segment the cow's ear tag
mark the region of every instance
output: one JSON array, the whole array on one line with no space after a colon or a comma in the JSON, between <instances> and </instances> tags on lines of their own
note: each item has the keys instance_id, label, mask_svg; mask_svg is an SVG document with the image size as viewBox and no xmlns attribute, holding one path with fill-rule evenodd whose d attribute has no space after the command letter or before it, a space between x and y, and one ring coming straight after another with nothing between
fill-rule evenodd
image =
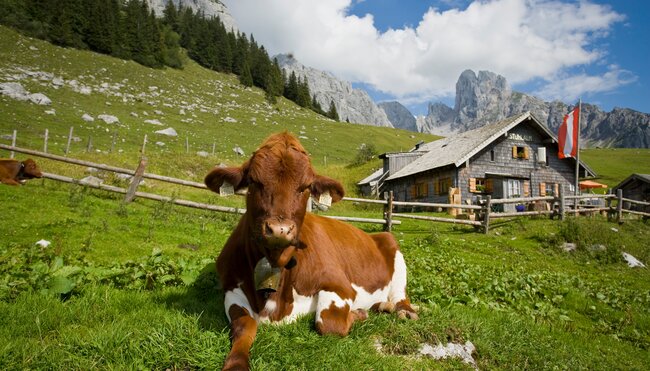
<instances>
[{"instance_id":1,"label":"cow's ear tag","mask_svg":"<svg viewBox=\"0 0 650 371\"><path fill-rule=\"evenodd\" d=\"M234 195L234 186L231 184L227 182L222 182L224 183L220 186L219 191L220 196L227 196Z\"/></svg>"},{"instance_id":2,"label":"cow's ear tag","mask_svg":"<svg viewBox=\"0 0 650 371\"><path fill-rule=\"evenodd\" d=\"M325 206L330 207L332 203L332 198L329 192L329 191L322 193L319 198L318 203Z\"/></svg>"},{"instance_id":3,"label":"cow's ear tag","mask_svg":"<svg viewBox=\"0 0 650 371\"><path fill-rule=\"evenodd\" d=\"M277 291L279 286L280 278L280 268L273 268L269 262L266 258L262 258L256 265L254 272L254 279L255 287L257 291L269 290L273 291Z\"/></svg>"}]
</instances>

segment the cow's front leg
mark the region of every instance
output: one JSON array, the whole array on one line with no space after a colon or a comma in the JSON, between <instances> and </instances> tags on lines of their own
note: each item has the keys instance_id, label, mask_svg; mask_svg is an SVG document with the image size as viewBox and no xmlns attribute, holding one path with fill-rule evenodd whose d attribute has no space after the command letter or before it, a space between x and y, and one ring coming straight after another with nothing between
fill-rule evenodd
<instances>
[{"instance_id":1,"label":"cow's front leg","mask_svg":"<svg viewBox=\"0 0 650 371\"><path fill-rule=\"evenodd\" d=\"M257 322L252 315L252 310L242 291L236 288L236 290L227 292L225 301L227 313L231 323L231 332L232 344L230 352L226 358L223 368L223 370L249 370L249 357L250 349L256 336L257 326Z\"/></svg>"},{"instance_id":2,"label":"cow's front leg","mask_svg":"<svg viewBox=\"0 0 650 371\"><path fill-rule=\"evenodd\" d=\"M321 334L334 334L342 336L347 336L355 320L365 320L367 317L367 312L361 309L351 310L352 299L343 299L337 294L333 292L321 291L318 299L316 315L316 329Z\"/></svg>"}]
</instances>

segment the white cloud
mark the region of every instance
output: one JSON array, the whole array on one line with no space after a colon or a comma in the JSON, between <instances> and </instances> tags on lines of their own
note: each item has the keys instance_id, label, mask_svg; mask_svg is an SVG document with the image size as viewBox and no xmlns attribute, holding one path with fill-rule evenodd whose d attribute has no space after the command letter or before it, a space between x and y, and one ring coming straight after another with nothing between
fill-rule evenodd
<instances>
[{"instance_id":1,"label":"white cloud","mask_svg":"<svg viewBox=\"0 0 650 371\"><path fill-rule=\"evenodd\" d=\"M621 21L625 18L608 7L583 1L577 3L543 0L501 0L472 2L467 8L442 11L430 8L415 27L388 30L382 33L374 27L372 14L359 17L347 13L354 0L224 0L242 31L251 34L273 54L291 52L303 64L331 72L341 78L355 82L366 82L381 91L410 102L421 102L454 94L457 77L464 69L487 70L503 75L513 84L539 79L549 81L550 85L544 92L548 94L568 86L563 86L557 76L575 66L588 65L603 61L606 53L593 45L594 40L607 34L614 23ZM587 83L578 84L584 89L613 89L630 79L621 76L621 70L613 69L604 75L591 77L607 84Z\"/></svg>"},{"instance_id":2,"label":"white cloud","mask_svg":"<svg viewBox=\"0 0 650 371\"><path fill-rule=\"evenodd\" d=\"M630 72L622 69L616 65L610 65L605 73L601 75L589 75L583 72L575 75L559 77L549 82L548 84L534 94L546 99L551 100L555 99L567 102L576 100L586 94L612 91L617 87L637 81L637 77Z\"/></svg>"}]
</instances>

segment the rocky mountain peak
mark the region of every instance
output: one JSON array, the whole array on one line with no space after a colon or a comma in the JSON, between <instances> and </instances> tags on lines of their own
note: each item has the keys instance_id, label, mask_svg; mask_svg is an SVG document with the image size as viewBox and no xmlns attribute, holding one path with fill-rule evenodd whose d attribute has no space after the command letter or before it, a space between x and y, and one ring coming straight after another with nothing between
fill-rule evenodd
<instances>
[{"instance_id":1,"label":"rocky mountain peak","mask_svg":"<svg viewBox=\"0 0 650 371\"><path fill-rule=\"evenodd\" d=\"M378 104L379 108L381 108L386 114L389 120L393 125L396 128L413 131L415 132L419 131L417 124L416 119L410 111L400 103L396 101L392 101L390 102L383 102Z\"/></svg>"},{"instance_id":2,"label":"rocky mountain peak","mask_svg":"<svg viewBox=\"0 0 650 371\"><path fill-rule=\"evenodd\" d=\"M288 75L294 72L296 76L303 79L306 77L311 94L315 96L318 103L326 110L330 105L333 100L341 121L348 121L352 123L366 124L376 126L393 127L386 114L383 110L379 108L365 91L360 89L354 89L349 82L338 79L329 73L302 65L292 54L281 54L276 56L279 66L285 70Z\"/></svg>"},{"instance_id":3,"label":"rocky mountain peak","mask_svg":"<svg viewBox=\"0 0 650 371\"><path fill-rule=\"evenodd\" d=\"M530 111L543 124L556 133L570 107L566 104L558 101L546 102L536 97L512 90L506 79L502 76L488 71L479 71L478 75L471 70L464 70L457 81L455 104L453 109L442 103L434 103L429 105L428 115L418 120L418 131L441 135L448 135L473 129L523 112ZM595 105L583 102L582 107L581 132L582 144L586 147L593 146L639 148L650 148L650 115L625 108L615 108L610 112L605 112Z\"/></svg>"},{"instance_id":4,"label":"rocky mountain peak","mask_svg":"<svg viewBox=\"0 0 650 371\"><path fill-rule=\"evenodd\" d=\"M238 28L236 22L229 12L228 8L221 2L217 0L147 0L149 7L154 10L157 17L163 17L163 12L169 1L172 1L176 7L186 7L190 8L195 12L203 12L206 18L219 17L227 30L236 33L238 32Z\"/></svg>"},{"instance_id":5,"label":"rocky mountain peak","mask_svg":"<svg viewBox=\"0 0 650 371\"><path fill-rule=\"evenodd\" d=\"M508 109L506 102L510 100L512 92L511 88L504 77L488 71L479 71L478 76L471 70L466 70L461 73L456 85L456 94L454 111L456 115L454 126L465 126L469 125L478 127L480 122L487 120L492 121L495 117L500 117L507 113Z\"/></svg>"}]
</instances>

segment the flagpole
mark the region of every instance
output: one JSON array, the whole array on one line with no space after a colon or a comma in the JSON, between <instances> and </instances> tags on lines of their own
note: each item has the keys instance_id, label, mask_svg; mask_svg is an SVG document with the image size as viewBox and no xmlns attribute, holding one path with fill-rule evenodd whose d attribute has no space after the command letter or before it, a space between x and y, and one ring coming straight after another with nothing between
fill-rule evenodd
<instances>
[{"instance_id":1,"label":"flagpole","mask_svg":"<svg viewBox=\"0 0 650 371\"><path fill-rule=\"evenodd\" d=\"M576 157L575 180L575 196L580 194L579 186L579 182L580 152L580 141L581 115L582 117L581 110L581 97L578 104L578 118L577 127L578 127L577 134L576 146L577 148L576 153Z\"/></svg>"}]
</instances>

